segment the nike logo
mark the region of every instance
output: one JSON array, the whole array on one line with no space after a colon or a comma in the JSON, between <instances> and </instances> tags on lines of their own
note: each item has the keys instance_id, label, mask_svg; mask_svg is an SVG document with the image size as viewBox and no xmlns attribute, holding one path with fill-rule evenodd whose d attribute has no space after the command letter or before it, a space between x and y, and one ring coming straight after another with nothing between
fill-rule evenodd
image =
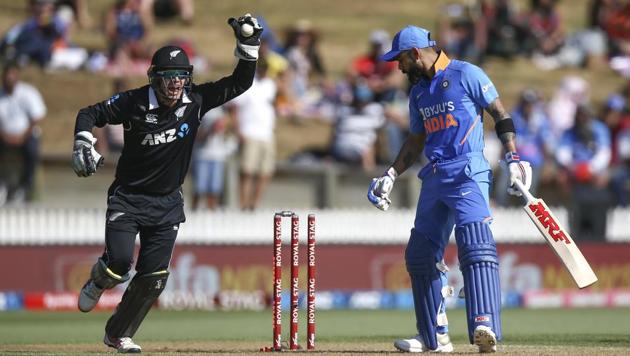
<instances>
[{"instance_id":1,"label":"nike logo","mask_svg":"<svg viewBox=\"0 0 630 356\"><path fill-rule=\"evenodd\" d=\"M126 213L122 212L115 212L117 213L113 213L109 216L108 220L111 222L115 221L115 220Z\"/></svg>"},{"instance_id":2,"label":"nike logo","mask_svg":"<svg viewBox=\"0 0 630 356\"><path fill-rule=\"evenodd\" d=\"M462 191L461 196L465 196L472 192L473 191L465 191L467 192L463 192Z\"/></svg>"}]
</instances>

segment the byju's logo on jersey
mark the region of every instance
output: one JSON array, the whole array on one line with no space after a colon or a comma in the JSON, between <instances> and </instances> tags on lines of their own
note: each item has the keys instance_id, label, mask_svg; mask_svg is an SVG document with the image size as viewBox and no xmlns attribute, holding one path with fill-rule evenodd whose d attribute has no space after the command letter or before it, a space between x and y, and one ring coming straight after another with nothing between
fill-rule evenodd
<instances>
[{"instance_id":1,"label":"byju's logo on jersey","mask_svg":"<svg viewBox=\"0 0 630 356\"><path fill-rule=\"evenodd\" d=\"M455 111L454 101L447 101L449 102L444 102L428 106L422 107L418 107L418 111L422 114L423 120L427 120L434 116L445 113Z\"/></svg>"},{"instance_id":2,"label":"byju's logo on jersey","mask_svg":"<svg viewBox=\"0 0 630 356\"><path fill-rule=\"evenodd\" d=\"M425 132L429 134L452 127L460 126L452 113L455 110L454 101L448 101L425 107L419 107L418 109L423 118L423 123L425 128Z\"/></svg>"},{"instance_id":3,"label":"byju's logo on jersey","mask_svg":"<svg viewBox=\"0 0 630 356\"><path fill-rule=\"evenodd\" d=\"M145 122L153 124L157 124L158 118L159 117L155 114L146 114L145 118Z\"/></svg>"}]
</instances>

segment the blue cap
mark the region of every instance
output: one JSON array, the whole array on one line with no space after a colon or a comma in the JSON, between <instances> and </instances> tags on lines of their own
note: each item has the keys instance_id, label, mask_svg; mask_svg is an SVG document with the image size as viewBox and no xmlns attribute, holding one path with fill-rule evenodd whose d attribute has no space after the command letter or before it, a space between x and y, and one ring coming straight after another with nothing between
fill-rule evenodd
<instances>
[{"instance_id":1,"label":"blue cap","mask_svg":"<svg viewBox=\"0 0 630 356\"><path fill-rule=\"evenodd\" d=\"M407 26L397 33L393 38L392 47L390 51L381 56L381 59L385 61L394 61L397 56L402 52L414 48L424 48L436 46L436 41L431 40L430 36L430 32L422 28L414 26Z\"/></svg>"}]
</instances>

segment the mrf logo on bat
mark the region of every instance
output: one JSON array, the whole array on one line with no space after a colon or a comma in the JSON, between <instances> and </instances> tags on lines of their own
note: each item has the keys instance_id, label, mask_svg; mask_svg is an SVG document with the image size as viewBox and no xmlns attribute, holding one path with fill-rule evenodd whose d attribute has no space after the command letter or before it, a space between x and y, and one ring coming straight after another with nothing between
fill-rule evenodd
<instances>
[{"instance_id":1,"label":"mrf logo on bat","mask_svg":"<svg viewBox=\"0 0 630 356\"><path fill-rule=\"evenodd\" d=\"M547 230L555 242L562 241L567 244L571 244L570 240L566 236L565 234L551 215L546 206L541 202L529 204L529 209L534 213L536 217L543 227L547 229Z\"/></svg>"}]
</instances>

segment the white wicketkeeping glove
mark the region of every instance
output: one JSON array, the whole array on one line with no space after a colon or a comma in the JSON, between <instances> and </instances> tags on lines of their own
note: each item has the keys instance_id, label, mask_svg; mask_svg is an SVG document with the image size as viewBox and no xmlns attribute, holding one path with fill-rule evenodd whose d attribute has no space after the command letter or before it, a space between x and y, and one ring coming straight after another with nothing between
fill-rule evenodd
<instances>
[{"instance_id":1,"label":"white wicketkeeping glove","mask_svg":"<svg viewBox=\"0 0 630 356\"><path fill-rule=\"evenodd\" d=\"M367 196L369 201L376 207L381 210L386 211L389 207L391 203L389 196L393 188L394 183L398 175L396 171L392 166L385 173L385 174L379 178L373 178L369 187Z\"/></svg>"},{"instance_id":2,"label":"white wicketkeeping glove","mask_svg":"<svg viewBox=\"0 0 630 356\"><path fill-rule=\"evenodd\" d=\"M232 18L228 19L228 23L232 28L237 41L234 54L237 58L249 61L256 61L258 58L258 53L261 41L260 42L260 37L263 30L256 18L251 16L252 15L248 13L236 19ZM241 28L245 25L247 27L251 26L252 31L251 34Z\"/></svg>"},{"instance_id":3,"label":"white wicketkeeping glove","mask_svg":"<svg viewBox=\"0 0 630 356\"><path fill-rule=\"evenodd\" d=\"M514 181L518 179L522 182L524 186L528 191L531 186L532 182L532 170L529 162L525 161L521 161L517 153L513 152L508 152L505 156L505 160L507 167L507 172L509 175L509 186L507 190L509 194L516 196L522 196L521 192L518 189L514 184Z\"/></svg>"},{"instance_id":4,"label":"white wicketkeeping glove","mask_svg":"<svg viewBox=\"0 0 630 356\"><path fill-rule=\"evenodd\" d=\"M75 138L72 157L72 161L73 169L79 177L87 177L95 173L98 168L103 165L104 159L95 149L93 145L96 143L97 139L88 131L81 131L75 135Z\"/></svg>"}]
</instances>

